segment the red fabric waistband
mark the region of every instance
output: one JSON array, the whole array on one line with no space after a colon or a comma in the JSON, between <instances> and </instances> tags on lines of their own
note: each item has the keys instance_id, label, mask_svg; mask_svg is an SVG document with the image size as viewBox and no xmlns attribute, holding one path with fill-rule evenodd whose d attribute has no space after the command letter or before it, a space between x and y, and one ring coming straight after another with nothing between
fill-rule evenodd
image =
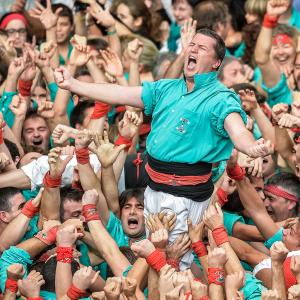
<instances>
[{"instance_id":1,"label":"red fabric waistband","mask_svg":"<svg viewBox=\"0 0 300 300\"><path fill-rule=\"evenodd\" d=\"M209 173L205 175L191 176L181 176L174 174L167 174L158 172L154 170L150 167L148 163L147 163L145 167L146 170L151 180L157 183L168 185L180 186L197 185L202 183L206 183L211 177L212 173L210 171Z\"/></svg>"}]
</instances>

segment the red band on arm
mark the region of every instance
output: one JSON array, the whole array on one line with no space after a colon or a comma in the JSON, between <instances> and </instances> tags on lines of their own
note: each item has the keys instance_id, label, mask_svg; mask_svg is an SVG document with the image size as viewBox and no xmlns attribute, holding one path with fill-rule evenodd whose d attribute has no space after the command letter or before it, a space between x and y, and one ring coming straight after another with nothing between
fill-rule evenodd
<instances>
[{"instance_id":1,"label":"red band on arm","mask_svg":"<svg viewBox=\"0 0 300 300\"><path fill-rule=\"evenodd\" d=\"M228 201L227 194L220 186L217 191L218 201L218 202L222 208Z\"/></svg>"},{"instance_id":2,"label":"red band on arm","mask_svg":"<svg viewBox=\"0 0 300 300\"><path fill-rule=\"evenodd\" d=\"M209 300L209 297L208 296L204 296L199 299L200 300Z\"/></svg>"},{"instance_id":3,"label":"red band on arm","mask_svg":"<svg viewBox=\"0 0 300 300\"><path fill-rule=\"evenodd\" d=\"M125 144L126 146L125 150L129 151L127 150L131 147L132 143L132 139L128 139L120 135L118 135L118 137L114 144L116 145L114 146L117 146Z\"/></svg>"},{"instance_id":4,"label":"red band on arm","mask_svg":"<svg viewBox=\"0 0 300 300\"><path fill-rule=\"evenodd\" d=\"M35 207L32 203L32 200L31 200L27 202L22 209L22 214L23 214L29 218L33 218L38 211L39 211L39 207Z\"/></svg>"},{"instance_id":5,"label":"red band on arm","mask_svg":"<svg viewBox=\"0 0 300 300\"><path fill-rule=\"evenodd\" d=\"M163 266L165 266L167 263L166 258L163 252L160 251L156 249L156 250L151 253L146 259L147 263L157 272L159 272Z\"/></svg>"},{"instance_id":6,"label":"red band on arm","mask_svg":"<svg viewBox=\"0 0 300 300\"><path fill-rule=\"evenodd\" d=\"M218 268L208 268L208 282L209 284L224 285L225 279L225 274L224 269Z\"/></svg>"},{"instance_id":7,"label":"red band on arm","mask_svg":"<svg viewBox=\"0 0 300 300\"><path fill-rule=\"evenodd\" d=\"M99 214L98 213L97 208L95 204L87 204L82 207L82 214L84 217L86 222L92 221L95 220L100 220Z\"/></svg>"},{"instance_id":8,"label":"red band on arm","mask_svg":"<svg viewBox=\"0 0 300 300\"><path fill-rule=\"evenodd\" d=\"M42 300L45 298L41 297L36 297L38 298L27 298L27 300Z\"/></svg>"},{"instance_id":9,"label":"red band on arm","mask_svg":"<svg viewBox=\"0 0 300 300\"><path fill-rule=\"evenodd\" d=\"M191 297L192 295L191 291L187 291L185 294L186 298L185 296L185 299L188 300L190 295Z\"/></svg>"},{"instance_id":10,"label":"red band on arm","mask_svg":"<svg viewBox=\"0 0 300 300\"><path fill-rule=\"evenodd\" d=\"M33 81L34 80L27 81L19 80L18 84L18 88L20 95L25 96L30 96L31 94L31 88Z\"/></svg>"},{"instance_id":11,"label":"red band on arm","mask_svg":"<svg viewBox=\"0 0 300 300\"><path fill-rule=\"evenodd\" d=\"M61 177L56 178L52 178L50 175L50 171L48 171L45 175L43 179L43 183L44 187L49 188L56 188L60 187L61 183Z\"/></svg>"},{"instance_id":12,"label":"red band on arm","mask_svg":"<svg viewBox=\"0 0 300 300\"><path fill-rule=\"evenodd\" d=\"M59 262L71 264L73 256L73 248L71 247L57 247L56 254L57 252L56 260L57 258L57 262Z\"/></svg>"},{"instance_id":13,"label":"red band on arm","mask_svg":"<svg viewBox=\"0 0 300 300\"><path fill-rule=\"evenodd\" d=\"M218 247L224 243L229 242L229 240L227 232L224 226L220 226L220 227L214 229L212 232L213 237Z\"/></svg>"},{"instance_id":14,"label":"red band on arm","mask_svg":"<svg viewBox=\"0 0 300 300\"><path fill-rule=\"evenodd\" d=\"M201 241L197 241L199 242L195 242L191 244L191 247L197 256L200 257L207 255L207 250L203 242Z\"/></svg>"},{"instance_id":15,"label":"red band on arm","mask_svg":"<svg viewBox=\"0 0 300 300\"><path fill-rule=\"evenodd\" d=\"M36 238L48 245L51 245L55 243L56 239L56 235L58 230L58 226L56 226L45 232L41 231L36 234L35 237Z\"/></svg>"},{"instance_id":16,"label":"red band on arm","mask_svg":"<svg viewBox=\"0 0 300 300\"><path fill-rule=\"evenodd\" d=\"M13 293L17 293L18 287L17 281L12 279L7 278L5 285L5 289L11 291Z\"/></svg>"},{"instance_id":17,"label":"red band on arm","mask_svg":"<svg viewBox=\"0 0 300 300\"><path fill-rule=\"evenodd\" d=\"M167 264L168 264L177 271L179 271L179 261L175 259L170 258L168 259L167 260Z\"/></svg>"},{"instance_id":18,"label":"red band on arm","mask_svg":"<svg viewBox=\"0 0 300 300\"><path fill-rule=\"evenodd\" d=\"M271 16L267 14L265 14L262 25L267 28L271 28L271 29L277 26L278 21L278 17L276 16Z\"/></svg>"},{"instance_id":19,"label":"red band on arm","mask_svg":"<svg viewBox=\"0 0 300 300\"><path fill-rule=\"evenodd\" d=\"M107 115L110 110L110 105L102 102L96 101L98 102L95 102L94 110L91 116L91 119L98 119L102 117Z\"/></svg>"},{"instance_id":20,"label":"red band on arm","mask_svg":"<svg viewBox=\"0 0 300 300\"><path fill-rule=\"evenodd\" d=\"M234 180L239 181L243 180L245 176L245 170L242 168L237 164L232 168L227 167L226 171L229 177Z\"/></svg>"},{"instance_id":21,"label":"red band on arm","mask_svg":"<svg viewBox=\"0 0 300 300\"><path fill-rule=\"evenodd\" d=\"M88 164L89 162L89 153L88 148L85 148L81 149L75 149L76 158L78 163L84 165L84 164Z\"/></svg>"},{"instance_id":22,"label":"red band on arm","mask_svg":"<svg viewBox=\"0 0 300 300\"><path fill-rule=\"evenodd\" d=\"M82 290L78 288L72 284L67 293L67 296L72 300L76 300L81 298L85 298L89 295L88 294L87 292Z\"/></svg>"}]
</instances>

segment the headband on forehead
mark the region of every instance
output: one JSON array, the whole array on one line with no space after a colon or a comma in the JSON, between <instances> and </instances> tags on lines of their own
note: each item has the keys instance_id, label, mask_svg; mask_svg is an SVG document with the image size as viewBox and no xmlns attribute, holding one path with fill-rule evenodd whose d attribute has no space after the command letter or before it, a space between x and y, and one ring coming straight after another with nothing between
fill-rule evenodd
<instances>
[{"instance_id":1,"label":"headband on forehead","mask_svg":"<svg viewBox=\"0 0 300 300\"><path fill-rule=\"evenodd\" d=\"M28 22L25 17L21 14L17 13L13 13L11 14L10 14L5 17L4 18L1 23L0 28L1 29L5 29L10 21L15 20L19 20L23 22L27 29L28 25Z\"/></svg>"},{"instance_id":2,"label":"headband on forehead","mask_svg":"<svg viewBox=\"0 0 300 300\"><path fill-rule=\"evenodd\" d=\"M298 202L298 200L296 196L287 192L275 185L271 185L273 184L266 186L264 189L264 191L271 193L279 197L281 197L291 201Z\"/></svg>"},{"instance_id":3,"label":"headband on forehead","mask_svg":"<svg viewBox=\"0 0 300 300\"><path fill-rule=\"evenodd\" d=\"M292 46L293 42L293 39L289 36L286 34L277 34L273 39L272 43L273 45L284 44L291 44Z\"/></svg>"}]
</instances>

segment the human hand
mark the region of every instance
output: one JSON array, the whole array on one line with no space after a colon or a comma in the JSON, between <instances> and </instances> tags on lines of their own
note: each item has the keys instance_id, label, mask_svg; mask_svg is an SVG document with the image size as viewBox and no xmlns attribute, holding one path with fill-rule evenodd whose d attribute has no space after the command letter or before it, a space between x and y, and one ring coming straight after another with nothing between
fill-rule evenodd
<instances>
[{"instance_id":1,"label":"human hand","mask_svg":"<svg viewBox=\"0 0 300 300\"><path fill-rule=\"evenodd\" d=\"M165 294L165 299L167 300L191 300L192 298L191 294L188 299L186 299L186 296L184 294L183 284L181 284L176 286L175 285L174 289L169 292Z\"/></svg>"},{"instance_id":2,"label":"human hand","mask_svg":"<svg viewBox=\"0 0 300 300\"><path fill-rule=\"evenodd\" d=\"M46 119L50 119L54 118L55 113L54 110L54 103L53 103L49 101L44 101L38 101L38 107L37 114L42 117Z\"/></svg>"},{"instance_id":3,"label":"human hand","mask_svg":"<svg viewBox=\"0 0 300 300\"><path fill-rule=\"evenodd\" d=\"M128 43L127 48L127 53L131 62L139 63L139 59L143 51L143 43L137 38Z\"/></svg>"},{"instance_id":4,"label":"human hand","mask_svg":"<svg viewBox=\"0 0 300 300\"><path fill-rule=\"evenodd\" d=\"M298 255L294 256L292 256L291 259L290 268L293 274L294 274L297 279L297 282L299 282L298 280L300 280L300 256Z\"/></svg>"},{"instance_id":5,"label":"human hand","mask_svg":"<svg viewBox=\"0 0 300 300\"><path fill-rule=\"evenodd\" d=\"M239 92L239 96L241 100L243 109L247 112L251 112L252 110L256 109L258 104L257 105L257 100L255 94L253 90L245 89L247 90L240 90Z\"/></svg>"},{"instance_id":6,"label":"human hand","mask_svg":"<svg viewBox=\"0 0 300 300\"><path fill-rule=\"evenodd\" d=\"M11 6L10 9L11 12L22 12L24 9L26 4L26 0L15 0Z\"/></svg>"},{"instance_id":7,"label":"human hand","mask_svg":"<svg viewBox=\"0 0 300 300\"><path fill-rule=\"evenodd\" d=\"M57 8L55 12L53 13L51 5L51 0L47 0L47 3L46 8L38 2L37 1L35 2L36 6L36 8L32 9L30 15L34 18L38 18L46 30L49 30L55 27L57 23L59 15L63 8Z\"/></svg>"},{"instance_id":8,"label":"human hand","mask_svg":"<svg viewBox=\"0 0 300 300\"><path fill-rule=\"evenodd\" d=\"M235 272L227 275L225 279L225 290L234 290L236 291L241 290L245 283L245 276L244 272L240 271L241 272Z\"/></svg>"},{"instance_id":9,"label":"human hand","mask_svg":"<svg viewBox=\"0 0 300 300\"><path fill-rule=\"evenodd\" d=\"M76 139L75 138L76 134L79 131L69 126L64 125L62 124L58 124L55 128L52 133L53 142L56 144L62 145L63 144L70 138Z\"/></svg>"},{"instance_id":10,"label":"human hand","mask_svg":"<svg viewBox=\"0 0 300 300\"><path fill-rule=\"evenodd\" d=\"M233 193L236 189L236 184L235 180L231 179L227 174L225 174L222 182L220 187L225 191L227 195L229 195Z\"/></svg>"},{"instance_id":11,"label":"human hand","mask_svg":"<svg viewBox=\"0 0 300 300\"><path fill-rule=\"evenodd\" d=\"M169 292L174 288L173 281L173 276L176 270L169 265L167 264L163 267L162 267L159 273L158 288L162 299L164 297L162 296Z\"/></svg>"},{"instance_id":12,"label":"human hand","mask_svg":"<svg viewBox=\"0 0 300 300\"><path fill-rule=\"evenodd\" d=\"M182 257L185 253L189 251L191 243L191 242L187 233L183 233L185 234L180 234L176 239L173 244L169 244L166 249L166 253L168 258L171 259L178 261L180 261Z\"/></svg>"},{"instance_id":13,"label":"human hand","mask_svg":"<svg viewBox=\"0 0 300 300\"><path fill-rule=\"evenodd\" d=\"M9 66L8 71L8 76L19 78L22 73L25 69L26 66L25 61L23 57L21 57L13 59Z\"/></svg>"},{"instance_id":14,"label":"human hand","mask_svg":"<svg viewBox=\"0 0 300 300\"><path fill-rule=\"evenodd\" d=\"M22 296L26 297L27 298L38 298L40 294L40 289L43 284L45 284L45 281L40 273L35 270L31 271L26 279L20 280L18 282L18 288Z\"/></svg>"},{"instance_id":15,"label":"human hand","mask_svg":"<svg viewBox=\"0 0 300 300\"><path fill-rule=\"evenodd\" d=\"M136 279L127 277L126 276L122 283L122 287L124 295L128 298L134 297L135 295L136 290L137 286L137 283Z\"/></svg>"},{"instance_id":16,"label":"human hand","mask_svg":"<svg viewBox=\"0 0 300 300\"><path fill-rule=\"evenodd\" d=\"M77 239L83 236L83 234L78 232L75 226L73 225L69 225L67 226L62 228L58 230L56 237L56 242L58 247L73 247Z\"/></svg>"},{"instance_id":17,"label":"human hand","mask_svg":"<svg viewBox=\"0 0 300 300\"><path fill-rule=\"evenodd\" d=\"M263 157L271 154L274 153L274 145L269 140L265 141L264 139L262 139L255 141L255 143L250 147L249 147L247 155L252 158L254 158Z\"/></svg>"},{"instance_id":18,"label":"human hand","mask_svg":"<svg viewBox=\"0 0 300 300\"><path fill-rule=\"evenodd\" d=\"M88 13L96 20L96 23L101 25L106 28L111 28L115 26L115 20L111 14L108 8L104 10L100 5L94 2L95 3L91 3L89 7L87 9Z\"/></svg>"},{"instance_id":19,"label":"human hand","mask_svg":"<svg viewBox=\"0 0 300 300\"><path fill-rule=\"evenodd\" d=\"M122 120L119 122L118 127L118 128L120 135L126 138L131 139L138 133L139 126L141 125L141 119L137 113L133 111L126 111Z\"/></svg>"},{"instance_id":20,"label":"human hand","mask_svg":"<svg viewBox=\"0 0 300 300\"><path fill-rule=\"evenodd\" d=\"M61 147L57 147L52 149L51 149L48 155L48 159L50 175L53 178L57 178L61 177L67 165L73 157L74 149L75 148L70 148L70 150L73 149L73 154L71 151L68 155L63 161L60 156L61 156L62 149Z\"/></svg>"},{"instance_id":21,"label":"human hand","mask_svg":"<svg viewBox=\"0 0 300 300\"><path fill-rule=\"evenodd\" d=\"M300 298L300 284L295 285L291 286L288 290L288 300L299 300Z\"/></svg>"},{"instance_id":22,"label":"human hand","mask_svg":"<svg viewBox=\"0 0 300 300\"><path fill-rule=\"evenodd\" d=\"M167 211L163 211L158 214L158 217L160 221L163 225L165 229L169 232L170 232L174 229L176 222L176 218L177 220L176 214L174 212L170 213L166 212Z\"/></svg>"},{"instance_id":23,"label":"human hand","mask_svg":"<svg viewBox=\"0 0 300 300\"><path fill-rule=\"evenodd\" d=\"M216 228L217 228L224 225L223 218L223 213L218 203L214 204L216 205L210 205L206 210L204 213L203 220L204 224L212 231Z\"/></svg>"},{"instance_id":24,"label":"human hand","mask_svg":"<svg viewBox=\"0 0 300 300\"><path fill-rule=\"evenodd\" d=\"M9 106L10 109L14 114L17 119L25 119L26 114L27 110L27 104L26 100L23 96L19 95L14 95L16 96L13 96L11 103Z\"/></svg>"},{"instance_id":25,"label":"human hand","mask_svg":"<svg viewBox=\"0 0 300 300\"><path fill-rule=\"evenodd\" d=\"M7 38L0 36L0 57L8 64L10 64L11 63L13 59L17 57L17 53L15 48L14 47L14 43L12 38Z\"/></svg>"},{"instance_id":26,"label":"human hand","mask_svg":"<svg viewBox=\"0 0 300 300\"><path fill-rule=\"evenodd\" d=\"M247 64L243 64L244 74L244 75L249 82L251 82L253 78L254 74L254 71L252 67L251 67Z\"/></svg>"},{"instance_id":27,"label":"human hand","mask_svg":"<svg viewBox=\"0 0 300 300\"><path fill-rule=\"evenodd\" d=\"M146 225L150 233L154 233L154 232L164 228L164 226L158 214L149 214L145 222Z\"/></svg>"},{"instance_id":28,"label":"human hand","mask_svg":"<svg viewBox=\"0 0 300 300\"><path fill-rule=\"evenodd\" d=\"M200 241L202 241L203 237L204 229L204 223L202 222L198 223L200 224L193 225L191 220L189 219L187 220L188 228L188 234L191 241L193 243Z\"/></svg>"},{"instance_id":29,"label":"human hand","mask_svg":"<svg viewBox=\"0 0 300 300\"><path fill-rule=\"evenodd\" d=\"M82 199L82 205L86 205L91 204L96 205L98 201L99 196L97 190L95 189L91 189L93 190L88 190L84 192Z\"/></svg>"},{"instance_id":30,"label":"human hand","mask_svg":"<svg viewBox=\"0 0 300 300\"><path fill-rule=\"evenodd\" d=\"M78 270L77 270L73 276L73 280L72 282L74 286L81 290L85 291L89 289L96 281L99 275L99 271L97 272L94 271L91 266L87 267L85 266Z\"/></svg>"},{"instance_id":31,"label":"human hand","mask_svg":"<svg viewBox=\"0 0 300 300\"><path fill-rule=\"evenodd\" d=\"M193 300L194 299L202 299L202 297L208 296L208 289L207 285L204 284L197 280L191 280L190 282L192 293Z\"/></svg>"},{"instance_id":32,"label":"human hand","mask_svg":"<svg viewBox=\"0 0 300 300\"><path fill-rule=\"evenodd\" d=\"M25 273L25 269L24 269L23 265L15 263L9 266L6 271L7 275L7 278L13 280L17 281L18 280L22 279Z\"/></svg>"},{"instance_id":33,"label":"human hand","mask_svg":"<svg viewBox=\"0 0 300 300\"><path fill-rule=\"evenodd\" d=\"M215 247L212 251L210 246L207 247L208 251L208 266L211 268L224 268L225 265L228 258L224 249L220 247Z\"/></svg>"},{"instance_id":34,"label":"human hand","mask_svg":"<svg viewBox=\"0 0 300 300\"><path fill-rule=\"evenodd\" d=\"M288 10L290 1L284 0L269 0L267 3L266 13L271 16L275 16L278 17L285 13Z\"/></svg>"},{"instance_id":35,"label":"human hand","mask_svg":"<svg viewBox=\"0 0 300 300\"><path fill-rule=\"evenodd\" d=\"M69 65L73 65L77 67L81 67L87 64L90 58L91 58L90 47L86 45L80 45L74 44L73 47L70 58L68 63Z\"/></svg>"},{"instance_id":36,"label":"human hand","mask_svg":"<svg viewBox=\"0 0 300 300\"><path fill-rule=\"evenodd\" d=\"M41 55L46 58L42 58L45 59L49 60L49 66L50 64L50 60L53 56L57 48L57 44L52 40L49 40L41 45ZM40 63L36 61L37 66ZM48 63L47 64L48 66Z\"/></svg>"},{"instance_id":37,"label":"human hand","mask_svg":"<svg viewBox=\"0 0 300 300\"><path fill-rule=\"evenodd\" d=\"M283 115L284 114L288 112L288 105L283 103L281 103L274 105L272 108L272 118L277 124Z\"/></svg>"},{"instance_id":38,"label":"human hand","mask_svg":"<svg viewBox=\"0 0 300 300\"><path fill-rule=\"evenodd\" d=\"M155 247L154 246L148 239L145 239L138 242L136 242L131 245L131 249L134 253L135 255L139 257L146 258L154 251L155 251Z\"/></svg>"},{"instance_id":39,"label":"human hand","mask_svg":"<svg viewBox=\"0 0 300 300\"><path fill-rule=\"evenodd\" d=\"M39 207L41 203L42 198L44 190L44 188L40 188L40 189L37 195L32 201L32 205L36 207Z\"/></svg>"},{"instance_id":40,"label":"human hand","mask_svg":"<svg viewBox=\"0 0 300 300\"><path fill-rule=\"evenodd\" d=\"M287 113L286 113L282 115L278 122L278 126L281 128L285 128L300 127L300 118Z\"/></svg>"},{"instance_id":41,"label":"human hand","mask_svg":"<svg viewBox=\"0 0 300 300\"><path fill-rule=\"evenodd\" d=\"M71 90L71 89L74 79L71 75L69 71L64 67L59 67L55 69L54 74L55 81L57 84L59 88L67 90Z\"/></svg>"},{"instance_id":42,"label":"human hand","mask_svg":"<svg viewBox=\"0 0 300 300\"><path fill-rule=\"evenodd\" d=\"M240 164L240 166L247 169L247 173L252 176L255 177L262 178L263 176L263 158L259 157L255 159L250 158L248 157L245 162L245 164Z\"/></svg>"},{"instance_id":43,"label":"human hand","mask_svg":"<svg viewBox=\"0 0 300 300\"><path fill-rule=\"evenodd\" d=\"M178 271L177 276L174 277L174 286L183 285L184 294L185 293L190 292L191 290L190 280L186 273L184 272L179 272Z\"/></svg>"},{"instance_id":44,"label":"human hand","mask_svg":"<svg viewBox=\"0 0 300 300\"><path fill-rule=\"evenodd\" d=\"M103 140L101 135L97 133L97 134L93 135L93 140L96 147L91 148L91 151L95 154L96 154L101 164L102 169L103 168L108 168L108 167L113 165L113 164L116 160L122 150L126 148L126 145L120 145L116 147L109 141L108 134L106 130L104 130L103 135Z\"/></svg>"},{"instance_id":45,"label":"human hand","mask_svg":"<svg viewBox=\"0 0 300 300\"><path fill-rule=\"evenodd\" d=\"M2 152L0 152L0 172L4 171L6 167L10 165L11 161L7 155L6 153Z\"/></svg>"},{"instance_id":46,"label":"human hand","mask_svg":"<svg viewBox=\"0 0 300 300\"><path fill-rule=\"evenodd\" d=\"M189 20L185 20L183 25L181 28L181 37L182 53L186 50L195 34L196 34L196 31L197 21L192 19L192 18L187 19Z\"/></svg>"},{"instance_id":47,"label":"human hand","mask_svg":"<svg viewBox=\"0 0 300 300\"><path fill-rule=\"evenodd\" d=\"M274 263L283 264L286 258L289 251L286 247L283 242L278 241L273 244L270 249L270 254L272 262L272 264Z\"/></svg>"},{"instance_id":48,"label":"human hand","mask_svg":"<svg viewBox=\"0 0 300 300\"><path fill-rule=\"evenodd\" d=\"M120 277L112 277L108 278L105 285L104 290L106 297L107 300L119 300L122 290L122 282Z\"/></svg>"},{"instance_id":49,"label":"human hand","mask_svg":"<svg viewBox=\"0 0 300 300\"><path fill-rule=\"evenodd\" d=\"M123 76L123 66L121 61L117 54L112 50L112 49L108 48L105 50L101 50L99 51L103 59L103 65L105 73L106 73L110 76L115 77L119 77Z\"/></svg>"},{"instance_id":50,"label":"human hand","mask_svg":"<svg viewBox=\"0 0 300 300\"><path fill-rule=\"evenodd\" d=\"M164 249L167 247L168 241L168 231L164 228L156 231L151 234L151 238L150 239L154 246L159 249Z\"/></svg>"},{"instance_id":51,"label":"human hand","mask_svg":"<svg viewBox=\"0 0 300 300\"><path fill-rule=\"evenodd\" d=\"M103 291L99 292L95 292L91 294L90 298L93 300L106 300L105 293L106 292Z\"/></svg>"},{"instance_id":52,"label":"human hand","mask_svg":"<svg viewBox=\"0 0 300 300\"><path fill-rule=\"evenodd\" d=\"M277 290L265 290L267 291L263 291L261 297L262 300L280 300L280 298Z\"/></svg>"},{"instance_id":53,"label":"human hand","mask_svg":"<svg viewBox=\"0 0 300 300\"><path fill-rule=\"evenodd\" d=\"M75 147L76 149L80 149L87 148L90 143L92 142L93 138L93 133L90 131L85 129L80 131L79 130L76 134L75 139Z\"/></svg>"}]
</instances>

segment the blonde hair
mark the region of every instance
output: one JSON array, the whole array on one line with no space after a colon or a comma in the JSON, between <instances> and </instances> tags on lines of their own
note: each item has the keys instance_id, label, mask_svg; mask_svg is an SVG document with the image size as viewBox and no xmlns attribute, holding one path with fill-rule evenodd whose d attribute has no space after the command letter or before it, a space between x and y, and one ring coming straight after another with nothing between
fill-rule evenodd
<instances>
[{"instance_id":1,"label":"blonde hair","mask_svg":"<svg viewBox=\"0 0 300 300\"><path fill-rule=\"evenodd\" d=\"M245 3L245 9L246 13L258 15L259 17L263 18L264 14L265 16L267 4L267 0L247 0Z\"/></svg>"}]
</instances>

